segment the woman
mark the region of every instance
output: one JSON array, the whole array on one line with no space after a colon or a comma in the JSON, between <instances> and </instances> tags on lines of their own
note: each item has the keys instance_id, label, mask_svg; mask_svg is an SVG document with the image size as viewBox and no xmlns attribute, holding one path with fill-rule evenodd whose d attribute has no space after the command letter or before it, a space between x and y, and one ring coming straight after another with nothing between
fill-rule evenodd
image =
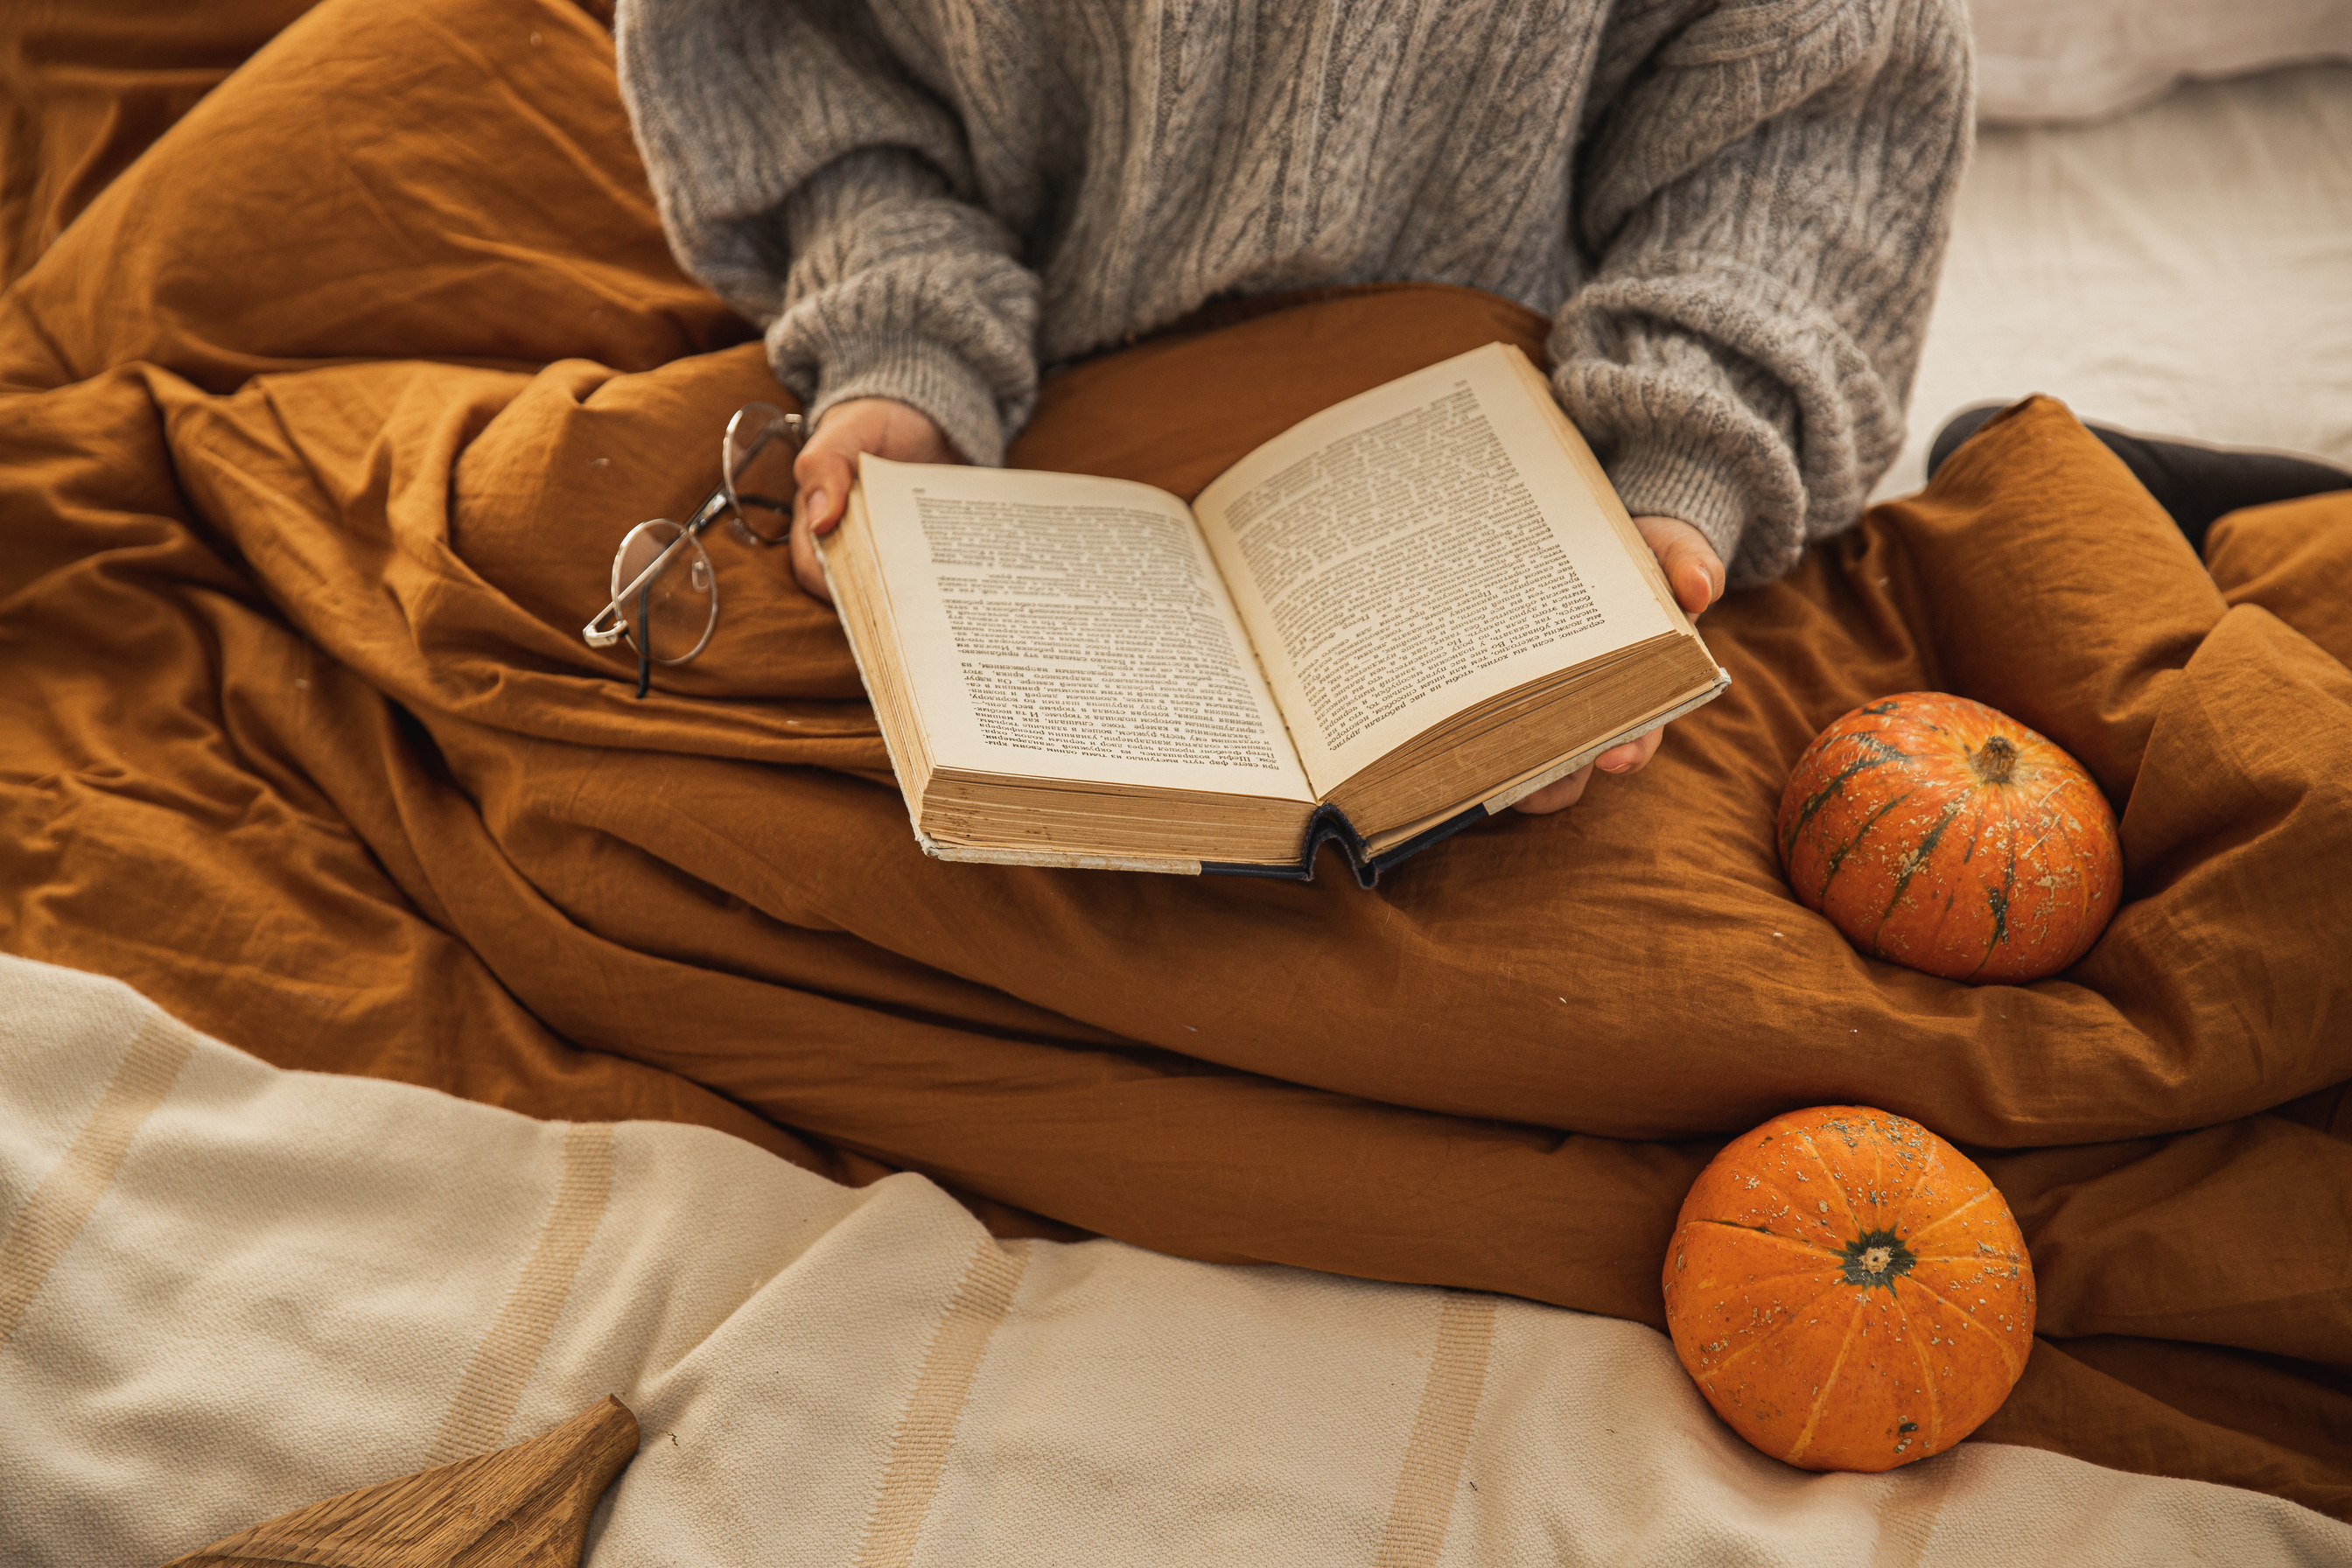
<instances>
[{"instance_id":1,"label":"woman","mask_svg":"<svg viewBox=\"0 0 2352 1568\"><path fill-rule=\"evenodd\" d=\"M1895 452L1970 129L1968 32L1955 0L622 0L617 19L623 87L672 244L685 268L763 326L773 368L819 422L799 465L793 566L811 593L824 594L811 540L838 523L857 453L919 461L1000 462L1046 367L1168 324L1214 298L1327 284L1411 279L1481 288L1550 315L1554 391L1595 447L1686 610L1790 569L1806 542L1848 527ZM1656 751L1657 731L1600 757L1603 772L1632 773ZM1581 795L1589 771L1530 796L1522 810L1559 810Z\"/></svg>"}]
</instances>

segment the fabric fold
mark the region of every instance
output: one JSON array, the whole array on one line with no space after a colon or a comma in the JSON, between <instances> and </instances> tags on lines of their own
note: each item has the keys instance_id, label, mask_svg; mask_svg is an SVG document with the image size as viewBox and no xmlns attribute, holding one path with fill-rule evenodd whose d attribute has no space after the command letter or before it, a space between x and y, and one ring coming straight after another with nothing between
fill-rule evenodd
<instances>
[{"instance_id":1,"label":"fabric fold","mask_svg":"<svg viewBox=\"0 0 2352 1568\"><path fill-rule=\"evenodd\" d=\"M2271 1172L2273 1121L2344 1139L2341 975L2351 609L2311 584L2352 540L2352 501L2220 522L2209 577L2129 478L2058 404L2037 399L1987 429L1923 492L1707 613L1701 628L1735 685L1668 734L1654 763L1555 817L1508 816L1456 836L1381 889L943 865L916 848L837 624L772 556L715 542L722 619L709 652L634 700L634 661L580 643L623 531L708 494L727 413L778 389L749 326L677 273L638 173L602 34L553 0L427 9L429 26L328 0L195 109L91 204L0 301L0 948L119 977L278 1065L393 1079L556 1120L700 1122L844 1180L925 1172L1015 1233L1096 1231L1171 1253L1505 1293L1654 1324L1658 1259L1679 1198L1717 1142L1795 1104L1876 1103L1972 1147L2022 1210L2049 1203L2077 1160L2074 1213L2139 1211L2163 1149L2210 1149L2223 1171ZM2131 900L2082 964L2034 986L1968 989L1864 959L1788 895L1769 826L1789 767L1820 727L1869 699L1927 687L1988 700L2076 752L2123 808ZM2131 1226L2073 1224L2055 1205L2053 1300L2084 1302L2078 1340L2143 1347L2032 1372L2008 1437L2334 1502L2352 1468L2345 1393L2306 1358L2337 1329L2342 1285L2316 1275L2211 1301L2214 1328L2088 1305L2162 1297L2170 1277ZM1140 479L1188 495L1258 442L1350 394L1493 340L1540 353L1549 324L1510 302L1457 288L1329 290L1086 362L1049 379L1011 461ZM2214 1176L2178 1194L2178 1233L2222 1251L2270 1224L2255 1182ZM2314 1213L2352 1203L2351 1173L2311 1160ZM286 124L328 126L334 156L280 157ZM2118 1421L2157 1436L2114 1450Z\"/></svg>"}]
</instances>

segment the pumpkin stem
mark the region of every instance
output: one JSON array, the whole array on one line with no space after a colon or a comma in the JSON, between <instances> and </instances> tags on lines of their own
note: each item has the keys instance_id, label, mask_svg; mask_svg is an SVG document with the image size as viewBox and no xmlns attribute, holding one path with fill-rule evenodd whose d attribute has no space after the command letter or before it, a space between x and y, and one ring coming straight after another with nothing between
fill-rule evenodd
<instances>
[{"instance_id":1,"label":"pumpkin stem","mask_svg":"<svg viewBox=\"0 0 2352 1568\"><path fill-rule=\"evenodd\" d=\"M2005 737L1996 735L1990 738L1969 759L1974 770L1983 782L1998 784L2009 782L2019 756L2018 747Z\"/></svg>"},{"instance_id":2,"label":"pumpkin stem","mask_svg":"<svg viewBox=\"0 0 2352 1568\"><path fill-rule=\"evenodd\" d=\"M1911 1271L1918 1258L1894 1231L1882 1229L1863 1235L1846 1243L1843 1263L1843 1279L1849 1283L1865 1287L1883 1286L1892 1290L1892 1280Z\"/></svg>"}]
</instances>

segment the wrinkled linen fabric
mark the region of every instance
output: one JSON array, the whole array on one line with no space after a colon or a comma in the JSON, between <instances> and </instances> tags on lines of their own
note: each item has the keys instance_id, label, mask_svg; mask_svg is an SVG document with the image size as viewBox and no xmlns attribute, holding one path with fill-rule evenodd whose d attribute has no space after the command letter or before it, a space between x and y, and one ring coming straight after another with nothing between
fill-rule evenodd
<instances>
[{"instance_id":1,"label":"wrinkled linen fabric","mask_svg":"<svg viewBox=\"0 0 2352 1568\"><path fill-rule=\"evenodd\" d=\"M1760 1568L1994 1568L2021 1561L2119 1568L2187 1559L2269 1568L2352 1558L2352 1526L2257 1492L2120 1473L2025 1447L1978 1443L1885 1475L1806 1475L1755 1453L1711 1415L1662 1335L1642 1326L1493 1296L1180 1260L1108 1241L999 1243L933 1185L909 1173L852 1191L703 1128L662 1123L549 1124L402 1084L278 1070L185 1027L116 983L0 955L0 1402L16 1414L0 1435L0 1535L14 1568L158 1563L302 1504L534 1436L613 1394L638 1417L639 1445L594 1522L584 1566L1076 1562L1315 1565L1742 1563Z\"/></svg>"},{"instance_id":2,"label":"wrinkled linen fabric","mask_svg":"<svg viewBox=\"0 0 2352 1568\"><path fill-rule=\"evenodd\" d=\"M1171 1253L1505 1292L1656 1325L1658 1262L1680 1196L1718 1141L1793 1105L1874 1103L1970 1145L2020 1214L2041 1274L2042 1340L1988 1436L2131 1470L2231 1482L2352 1517L2352 1041L2343 990L2352 913L2352 605L2312 586L2352 574L2352 513L2342 500L2224 519L2206 573L2155 504L2060 405L2037 400L1991 425L1911 499L1702 622L1732 689L1674 729L1654 764L1555 817L1510 817L1456 837L1369 895L1331 871L1312 886L941 864L918 853L838 625L772 556L715 540L722 622L709 651L635 702L633 661L581 644L621 532L647 516L682 516L714 483L726 414L777 389L750 327L674 270L628 137L604 27L551 0L431 5L396 17L331 0L279 35L92 202L0 301L0 949L126 979L177 1014L280 1065L404 1079L543 1117L699 1121L852 1181L910 1168L950 1184L1005 1232L1098 1232ZM1866 699L1922 687L1990 701L2073 750L2119 806L2129 900L2082 964L2035 986L1968 988L1866 961L1789 897L1769 826L1788 767L1819 727ZM1013 462L1146 479L1186 494L1293 420L1400 374L1496 339L1540 352L1542 319L1471 290L1402 285L1237 311L1051 378Z\"/></svg>"},{"instance_id":3,"label":"wrinkled linen fabric","mask_svg":"<svg viewBox=\"0 0 2352 1568\"><path fill-rule=\"evenodd\" d=\"M68 0L12 0L0 28L0 154L6 174L0 182L0 285L18 276L121 170L250 54L313 4L315 0L237 0L237 4L193 6L168 0L116 0L100 8Z\"/></svg>"}]
</instances>

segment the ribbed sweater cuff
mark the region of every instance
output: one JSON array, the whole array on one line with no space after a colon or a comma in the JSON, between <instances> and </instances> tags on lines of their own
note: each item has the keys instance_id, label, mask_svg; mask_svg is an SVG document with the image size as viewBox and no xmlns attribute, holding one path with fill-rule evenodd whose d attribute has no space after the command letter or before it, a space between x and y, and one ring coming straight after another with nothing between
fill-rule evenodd
<instances>
[{"instance_id":1,"label":"ribbed sweater cuff","mask_svg":"<svg viewBox=\"0 0 2352 1568\"><path fill-rule=\"evenodd\" d=\"M1609 478L1631 514L1675 517L1698 529L1727 568L1734 560L1750 511L1748 500L1719 453L1699 440L1653 439L1621 454L1606 466Z\"/></svg>"},{"instance_id":2,"label":"ribbed sweater cuff","mask_svg":"<svg viewBox=\"0 0 2352 1568\"><path fill-rule=\"evenodd\" d=\"M1002 466L1008 437L992 385L950 348L924 339L878 335L869 338L834 338L828 342L814 395L806 397L813 424L835 404L861 397L887 397L905 403L930 416L962 457L978 466Z\"/></svg>"}]
</instances>

